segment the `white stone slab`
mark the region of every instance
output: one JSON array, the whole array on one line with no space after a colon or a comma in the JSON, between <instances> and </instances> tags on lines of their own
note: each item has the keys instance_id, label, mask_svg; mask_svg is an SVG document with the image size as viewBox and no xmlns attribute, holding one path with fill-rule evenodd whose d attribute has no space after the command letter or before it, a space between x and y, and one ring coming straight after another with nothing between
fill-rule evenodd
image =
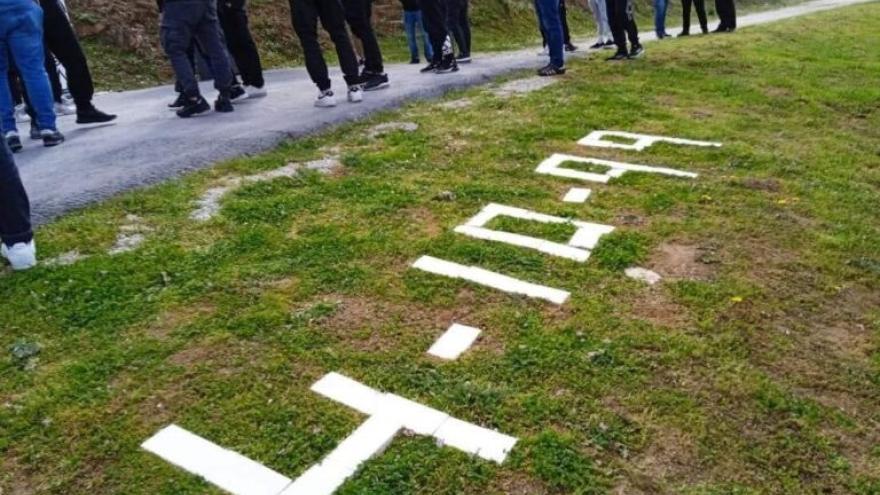
<instances>
[{"instance_id":1,"label":"white stone slab","mask_svg":"<svg viewBox=\"0 0 880 495\"><path fill-rule=\"evenodd\" d=\"M400 424L405 428L417 434L428 436L432 436L449 417L449 415L429 407L393 394L384 394L382 410L379 414Z\"/></svg>"},{"instance_id":2,"label":"white stone slab","mask_svg":"<svg viewBox=\"0 0 880 495\"><path fill-rule=\"evenodd\" d=\"M323 377L310 388L313 391L367 415L373 415L381 410L383 397L381 393L356 381L337 373L329 373Z\"/></svg>"},{"instance_id":3,"label":"white stone slab","mask_svg":"<svg viewBox=\"0 0 880 495\"><path fill-rule=\"evenodd\" d=\"M570 296L570 292L524 281L476 267L467 266L443 260L429 256L423 256L413 264L414 268L435 274L468 281L513 294L524 295L528 297L545 300L558 305L563 304Z\"/></svg>"},{"instance_id":4,"label":"white stone slab","mask_svg":"<svg viewBox=\"0 0 880 495\"><path fill-rule=\"evenodd\" d=\"M459 420L455 418L449 418L440 428L435 435L438 441L442 445L453 447L463 451L501 464L517 441L517 439L492 430Z\"/></svg>"},{"instance_id":5,"label":"white stone slab","mask_svg":"<svg viewBox=\"0 0 880 495\"><path fill-rule=\"evenodd\" d=\"M661 281L662 277L654 271L639 267L632 267L625 270L625 274L630 278L644 282L650 285L654 285Z\"/></svg>"},{"instance_id":6,"label":"white stone slab","mask_svg":"<svg viewBox=\"0 0 880 495\"><path fill-rule=\"evenodd\" d=\"M160 431L142 444L142 448L187 471L201 477L220 488L234 495L276 495L291 483L290 479L262 465L235 452L223 448L175 425L170 425Z\"/></svg>"},{"instance_id":7,"label":"white stone slab","mask_svg":"<svg viewBox=\"0 0 880 495\"><path fill-rule=\"evenodd\" d=\"M585 146L641 151L659 142L662 142L679 145L706 147L721 147L722 143L650 135L618 131L597 130L578 141L578 144ZM609 136L633 140L632 144L621 143L603 139Z\"/></svg>"},{"instance_id":8,"label":"white stone slab","mask_svg":"<svg viewBox=\"0 0 880 495\"><path fill-rule=\"evenodd\" d=\"M613 178L619 177L628 172L637 172L652 173L687 178L697 178L697 174L664 167L657 167L645 165L633 164L593 158L587 158L571 155L555 153L536 167L536 173L593 182L606 183ZM596 165L609 168L605 173L588 172L574 169L566 168L562 166L566 162L572 162Z\"/></svg>"},{"instance_id":9,"label":"white stone slab","mask_svg":"<svg viewBox=\"0 0 880 495\"><path fill-rule=\"evenodd\" d=\"M471 346L481 333L479 329L473 327L457 324L453 324L432 346L427 353L445 360L455 360Z\"/></svg>"},{"instance_id":10,"label":"white stone slab","mask_svg":"<svg viewBox=\"0 0 880 495\"><path fill-rule=\"evenodd\" d=\"M585 188L571 188L563 198L563 202L574 203L582 203L586 202L589 198L591 194L591 189Z\"/></svg>"},{"instance_id":11,"label":"white stone slab","mask_svg":"<svg viewBox=\"0 0 880 495\"><path fill-rule=\"evenodd\" d=\"M401 423L386 415L382 414L370 417L363 423L350 435L337 446L321 463L342 468L350 469L353 473L361 464L382 453L393 440L402 427ZM344 477L340 482L344 482Z\"/></svg>"},{"instance_id":12,"label":"white stone slab","mask_svg":"<svg viewBox=\"0 0 880 495\"><path fill-rule=\"evenodd\" d=\"M338 465L324 464L316 464L306 471L278 495L332 495L347 479L353 475L355 471Z\"/></svg>"}]
</instances>

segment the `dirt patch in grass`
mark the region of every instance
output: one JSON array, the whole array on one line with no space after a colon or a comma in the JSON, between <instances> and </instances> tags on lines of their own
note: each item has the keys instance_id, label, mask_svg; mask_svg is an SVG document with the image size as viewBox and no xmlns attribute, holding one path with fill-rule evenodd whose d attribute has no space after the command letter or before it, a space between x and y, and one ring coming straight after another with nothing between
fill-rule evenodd
<instances>
[{"instance_id":1,"label":"dirt patch in grass","mask_svg":"<svg viewBox=\"0 0 880 495\"><path fill-rule=\"evenodd\" d=\"M157 315L147 326L144 331L146 335L152 338L165 341L173 331L179 328L190 324L199 319L208 317L214 314L217 309L213 304L207 303L200 303L183 307L177 307L166 310Z\"/></svg>"},{"instance_id":2,"label":"dirt patch in grass","mask_svg":"<svg viewBox=\"0 0 880 495\"><path fill-rule=\"evenodd\" d=\"M670 427L655 431L651 442L642 453L631 460L638 474L640 481L639 485L650 483L656 487L657 480L662 480L666 483L691 483L694 475L700 471L695 469L698 465L697 446L693 439L683 432ZM641 488L647 489L648 485Z\"/></svg>"},{"instance_id":3,"label":"dirt patch in grass","mask_svg":"<svg viewBox=\"0 0 880 495\"><path fill-rule=\"evenodd\" d=\"M629 302L630 315L634 317L648 322L657 326L676 328L684 327L691 322L691 316L687 308L673 301L661 287L649 287L633 295Z\"/></svg>"},{"instance_id":4,"label":"dirt patch in grass","mask_svg":"<svg viewBox=\"0 0 880 495\"><path fill-rule=\"evenodd\" d=\"M680 280L705 280L711 278L714 272L713 268L709 262L710 248L690 244L671 242L662 244L652 254L648 264L649 268L667 279Z\"/></svg>"},{"instance_id":5,"label":"dirt patch in grass","mask_svg":"<svg viewBox=\"0 0 880 495\"><path fill-rule=\"evenodd\" d=\"M444 228L431 210L424 207L411 208L406 213L407 221L414 226L417 226L423 234L430 238L434 238L444 233Z\"/></svg>"},{"instance_id":6,"label":"dirt patch in grass","mask_svg":"<svg viewBox=\"0 0 880 495\"><path fill-rule=\"evenodd\" d=\"M547 487L538 480L526 476L520 473L509 473L509 475L497 479L487 490L488 493L502 493L506 495L540 495L550 493Z\"/></svg>"}]
</instances>

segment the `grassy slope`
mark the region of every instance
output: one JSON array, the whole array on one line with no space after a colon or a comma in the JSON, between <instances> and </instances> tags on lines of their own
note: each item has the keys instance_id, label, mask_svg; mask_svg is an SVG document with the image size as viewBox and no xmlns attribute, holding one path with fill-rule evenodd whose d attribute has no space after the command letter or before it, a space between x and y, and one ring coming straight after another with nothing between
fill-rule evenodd
<instances>
[{"instance_id":1,"label":"grassy slope","mask_svg":"<svg viewBox=\"0 0 880 495\"><path fill-rule=\"evenodd\" d=\"M579 60L557 86L507 101L475 89L463 94L474 106L456 111L422 103L258 156L236 161L70 215L42 229L38 238L46 256L76 249L95 257L69 267L45 268L1 279L0 350L20 340L40 342L44 349L32 369L4 354L0 361L0 488L5 493L102 494L217 494L214 489L138 449L138 444L170 421L294 477L325 454L363 418L307 390L325 372L335 371L522 438L509 461L500 468L418 438L401 438L343 489L345 494L620 493L748 494L835 493L877 494L880 489L880 224L878 62L870 48L880 44L880 5L874 4L722 36L654 44L646 61L622 65ZM454 234L450 231L490 201L619 226L584 265ZM702 173L694 182L635 174L598 188L585 206L558 201L571 182L532 173L537 163L554 151L681 167ZM338 177L306 177L249 186L226 199L221 217L204 225L187 220L190 205L218 176L269 169L322 155L319 148L341 144L346 168ZM560 309L406 269L422 253L473 264L572 290L573 299ZM724 141L720 150L659 146L639 154L580 149L575 140L597 127ZM427 358L424 350L454 320L481 326L485 337L458 362L442 364ZM632 263L679 271L657 253L676 246L698 246L699 258L683 260L690 271L651 290L624 277L620 269ZM113 258L103 255L128 214L137 214L156 229L143 249ZM420 131L374 139L358 138L370 124L390 119L422 123ZM456 192L455 202L434 200L444 189Z\"/></svg>"},{"instance_id":2,"label":"grassy slope","mask_svg":"<svg viewBox=\"0 0 880 495\"><path fill-rule=\"evenodd\" d=\"M104 26L106 30L83 38L98 86L114 90L149 86L169 81L171 76L169 68L159 48L154 3L150 0L126 3L103 0L72 0L72 12L78 26L87 34L96 32L95 25ZM472 0L472 17L475 51L507 50L539 43L535 17L529 0ZM282 0L251 0L249 4L253 30L267 67L280 67L303 64L301 53L290 26L288 4ZM403 62L410 59L399 18L398 2L386 0L380 4L388 4L376 12L377 28L385 57L389 61ZM575 36L589 36L596 31L590 12L570 1L569 20ZM739 11L750 11L795 3L800 0L740 0ZM640 25L645 32L653 30L651 0L637 0ZM672 1L668 15L670 27L680 25L680 2ZM714 17L714 4L708 1L709 14ZM334 57L333 50L329 48L327 57Z\"/></svg>"}]
</instances>

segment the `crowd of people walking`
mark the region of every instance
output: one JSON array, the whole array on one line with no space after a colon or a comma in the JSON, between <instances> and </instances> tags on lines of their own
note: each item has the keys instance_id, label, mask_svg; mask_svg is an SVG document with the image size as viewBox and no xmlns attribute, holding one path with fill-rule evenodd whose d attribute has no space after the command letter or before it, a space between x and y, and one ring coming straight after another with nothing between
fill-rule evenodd
<instances>
[{"instance_id":1,"label":"crowd of people walking","mask_svg":"<svg viewBox=\"0 0 880 495\"><path fill-rule=\"evenodd\" d=\"M0 147L0 251L16 271L36 265L36 251L30 222L29 203L12 156L25 147L17 126L19 121L30 120L30 139L54 148L66 139L57 126L57 115L76 114L76 124L105 124L117 118L93 105L94 86L88 62L74 31L64 0L0 0L0 127L3 137ZM175 76L177 97L169 106L183 119L214 110L221 113L233 112L236 101L267 95L260 54L250 30L246 0L156 0L161 17L160 40ZM387 88L391 84L373 25L373 0L289 0L292 26L302 46L307 72L318 90L315 106L332 107L338 104L319 38L319 22L333 43L346 86L346 99L354 104L362 101L366 92ZM412 64L420 64L422 53L427 63L421 73L443 74L457 71L472 60L469 0L400 0ZM590 49L617 48L608 61L630 60L644 55L636 23L634 0L587 0L597 27L597 39ZM537 72L541 77L565 74L565 53L578 50L571 40L566 0L533 0L548 63ZM679 36L690 35L690 10L695 7L702 32L709 32L704 0L682 0L683 28ZM736 29L735 0L715 0L720 23L715 32L730 32ZM660 40L668 36L664 27L668 0L655 0L655 31ZM211 106L201 93L198 74L209 74L218 95ZM360 42L360 57L349 32Z\"/></svg>"}]
</instances>

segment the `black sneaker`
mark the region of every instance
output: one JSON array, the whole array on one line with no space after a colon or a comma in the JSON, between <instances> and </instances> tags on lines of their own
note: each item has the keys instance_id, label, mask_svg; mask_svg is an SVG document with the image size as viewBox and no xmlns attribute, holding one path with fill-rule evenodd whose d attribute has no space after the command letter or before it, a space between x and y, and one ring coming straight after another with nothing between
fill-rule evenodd
<instances>
[{"instance_id":1,"label":"black sneaker","mask_svg":"<svg viewBox=\"0 0 880 495\"><path fill-rule=\"evenodd\" d=\"M14 153L18 153L23 149L23 145L20 137L18 133L14 131L10 131L6 133L5 138L7 144L10 150Z\"/></svg>"},{"instance_id":2,"label":"black sneaker","mask_svg":"<svg viewBox=\"0 0 880 495\"><path fill-rule=\"evenodd\" d=\"M230 87L229 93L228 100L232 102L239 102L248 98L249 96L245 89L241 85L237 84Z\"/></svg>"},{"instance_id":3,"label":"black sneaker","mask_svg":"<svg viewBox=\"0 0 880 495\"><path fill-rule=\"evenodd\" d=\"M419 58L414 58L412 59L411 59L409 63L412 65L417 65L421 63Z\"/></svg>"},{"instance_id":4,"label":"black sneaker","mask_svg":"<svg viewBox=\"0 0 880 495\"><path fill-rule=\"evenodd\" d=\"M230 97L225 95L220 94L214 104L214 111L221 113L229 113L235 111Z\"/></svg>"},{"instance_id":5,"label":"black sneaker","mask_svg":"<svg viewBox=\"0 0 880 495\"><path fill-rule=\"evenodd\" d=\"M176 112L179 117L184 118L189 118L193 116L207 112L211 109L210 104L201 96L191 98L187 98L183 107Z\"/></svg>"},{"instance_id":6,"label":"black sneaker","mask_svg":"<svg viewBox=\"0 0 880 495\"><path fill-rule=\"evenodd\" d=\"M77 115L76 124L88 124L105 123L110 122L116 119L117 115L108 114L99 110L90 104L87 108L77 109Z\"/></svg>"},{"instance_id":7,"label":"black sneaker","mask_svg":"<svg viewBox=\"0 0 880 495\"><path fill-rule=\"evenodd\" d=\"M538 71L537 74L544 77L560 75L565 74L567 68L563 67L558 67L551 63L550 63Z\"/></svg>"},{"instance_id":8,"label":"black sneaker","mask_svg":"<svg viewBox=\"0 0 880 495\"><path fill-rule=\"evenodd\" d=\"M464 64L471 63L472 59L470 55L468 54L460 54L460 55L456 57L456 62L460 64Z\"/></svg>"},{"instance_id":9,"label":"black sneaker","mask_svg":"<svg viewBox=\"0 0 880 495\"><path fill-rule=\"evenodd\" d=\"M570 43L566 44L565 44L564 48L566 52L574 52L578 50L578 47Z\"/></svg>"},{"instance_id":10,"label":"black sneaker","mask_svg":"<svg viewBox=\"0 0 880 495\"><path fill-rule=\"evenodd\" d=\"M687 31L683 31L676 36L678 37L685 37L690 36L690 33Z\"/></svg>"},{"instance_id":11,"label":"black sneaker","mask_svg":"<svg viewBox=\"0 0 880 495\"><path fill-rule=\"evenodd\" d=\"M435 72L438 66L438 64L432 61L428 65L421 69L420 70L421 73L430 73Z\"/></svg>"},{"instance_id":12,"label":"black sneaker","mask_svg":"<svg viewBox=\"0 0 880 495\"><path fill-rule=\"evenodd\" d=\"M186 96L182 93L178 93L177 98L172 103L168 104L168 109L176 109L183 108L186 104L187 100Z\"/></svg>"},{"instance_id":13,"label":"black sneaker","mask_svg":"<svg viewBox=\"0 0 880 495\"><path fill-rule=\"evenodd\" d=\"M644 47L640 44L639 44L632 46L628 58L632 59L636 59L642 57L645 51Z\"/></svg>"},{"instance_id":14,"label":"black sneaker","mask_svg":"<svg viewBox=\"0 0 880 495\"><path fill-rule=\"evenodd\" d=\"M53 147L61 144L65 141L65 137L57 130L41 130L41 138L45 147Z\"/></svg>"},{"instance_id":15,"label":"black sneaker","mask_svg":"<svg viewBox=\"0 0 880 495\"><path fill-rule=\"evenodd\" d=\"M29 136L31 140L41 140L42 138L41 132L36 123L37 122L31 121L30 127Z\"/></svg>"},{"instance_id":16,"label":"black sneaker","mask_svg":"<svg viewBox=\"0 0 880 495\"><path fill-rule=\"evenodd\" d=\"M363 91L373 91L388 88L390 85L388 76L384 73L375 73L367 71L363 71L362 75L363 87Z\"/></svg>"},{"instance_id":17,"label":"black sneaker","mask_svg":"<svg viewBox=\"0 0 880 495\"><path fill-rule=\"evenodd\" d=\"M601 42L597 42L590 46L589 49L596 50L604 48L605 44L606 43L599 41Z\"/></svg>"},{"instance_id":18,"label":"black sneaker","mask_svg":"<svg viewBox=\"0 0 880 495\"><path fill-rule=\"evenodd\" d=\"M443 60L435 68L434 72L438 74L457 72L459 69L458 65L453 55L448 55L443 57Z\"/></svg>"},{"instance_id":19,"label":"black sneaker","mask_svg":"<svg viewBox=\"0 0 880 495\"><path fill-rule=\"evenodd\" d=\"M605 59L607 61L618 61L627 60L629 57L627 53L621 51L617 51L614 55Z\"/></svg>"}]
</instances>

